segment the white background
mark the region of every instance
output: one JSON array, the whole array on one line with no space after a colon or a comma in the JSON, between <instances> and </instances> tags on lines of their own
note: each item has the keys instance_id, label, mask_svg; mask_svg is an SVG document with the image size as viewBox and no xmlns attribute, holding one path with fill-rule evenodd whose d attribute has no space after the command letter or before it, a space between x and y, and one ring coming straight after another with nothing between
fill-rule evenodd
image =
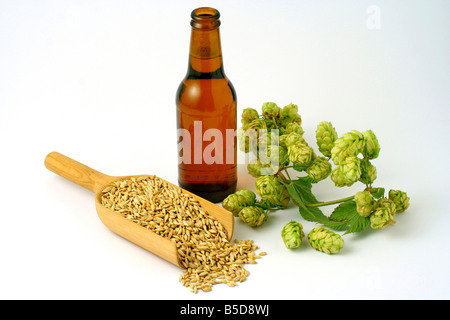
<instances>
[{"instance_id":1,"label":"white background","mask_svg":"<svg viewBox=\"0 0 450 320\"><path fill-rule=\"evenodd\" d=\"M136 0L36 1L0 0L0 120L1 164L0 299L449 299L449 244L450 212L448 202L450 43L449 1L335 1L140 1ZM307 243L297 250L286 250L280 236L281 227L292 219L302 222L307 233L315 226L303 220L295 207L273 214L263 227L253 229L236 220L234 238L252 239L268 254L255 265L249 265L250 276L235 288L217 284L211 292L194 295L178 282L180 269L112 233L97 217L92 193L48 171L44 166L44 158L50 151L58 151L109 175L155 174L176 184L177 179L175 110L175 92L187 69L191 10L204 5L213 6L221 12L221 32L225 71L237 90L239 113L246 107L260 108L263 102L274 101L281 107L291 102L299 105L306 139L313 145L316 125L323 120L331 121L340 134L354 129L375 131L381 145L380 157L373 162L379 171L375 185L406 191L411 198L411 208L396 217L397 223L385 229L344 236L345 248L337 255L327 255L313 250ZM353 194L362 188L362 184L336 189L329 180L314 186L313 190L320 200L330 200ZM254 180L241 165L238 188L254 188ZM372 8L379 9L379 28L369 23L373 13Z\"/></svg>"}]
</instances>

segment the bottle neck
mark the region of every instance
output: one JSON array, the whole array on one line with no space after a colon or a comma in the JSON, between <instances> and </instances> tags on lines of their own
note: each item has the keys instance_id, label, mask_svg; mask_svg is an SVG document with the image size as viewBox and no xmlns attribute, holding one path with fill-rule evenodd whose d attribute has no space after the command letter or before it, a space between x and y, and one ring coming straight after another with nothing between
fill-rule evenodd
<instances>
[{"instance_id":1,"label":"bottle neck","mask_svg":"<svg viewBox=\"0 0 450 320\"><path fill-rule=\"evenodd\" d=\"M219 14L217 10L210 8L200 8L193 11L191 25L192 26L190 47L189 56L189 67L188 74L194 73L207 74L211 74L218 73L223 74L223 66L221 45L219 27L220 25Z\"/></svg>"}]
</instances>

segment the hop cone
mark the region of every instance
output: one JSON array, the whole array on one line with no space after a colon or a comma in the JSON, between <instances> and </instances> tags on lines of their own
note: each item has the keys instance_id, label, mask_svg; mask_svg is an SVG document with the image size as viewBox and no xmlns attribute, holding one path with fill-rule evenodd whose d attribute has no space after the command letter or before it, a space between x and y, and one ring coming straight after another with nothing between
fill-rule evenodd
<instances>
[{"instance_id":1,"label":"hop cone","mask_svg":"<svg viewBox=\"0 0 450 320\"><path fill-rule=\"evenodd\" d=\"M331 151L334 146L335 141L338 139L337 133L335 129L330 122L324 121L321 121L317 127L316 132L316 140L319 150L323 155L327 157L331 157Z\"/></svg>"},{"instance_id":2,"label":"hop cone","mask_svg":"<svg viewBox=\"0 0 450 320\"><path fill-rule=\"evenodd\" d=\"M257 146L258 141L258 137L259 137L265 132L267 132L267 125L263 119L262 119L257 118L252 121L246 126L241 127L238 132L238 139L240 134L243 136L248 137L250 140L250 150L255 150L255 146Z\"/></svg>"},{"instance_id":3,"label":"hop cone","mask_svg":"<svg viewBox=\"0 0 450 320\"><path fill-rule=\"evenodd\" d=\"M310 166L306 169L306 173L315 181L318 182L327 178L330 174L332 170L331 163L324 157L317 157Z\"/></svg>"},{"instance_id":4,"label":"hop cone","mask_svg":"<svg viewBox=\"0 0 450 320\"><path fill-rule=\"evenodd\" d=\"M368 191L362 191L356 193L355 198L356 205L356 209L359 215L363 217L368 217L371 213L374 207L375 202L370 192Z\"/></svg>"},{"instance_id":5,"label":"hop cone","mask_svg":"<svg viewBox=\"0 0 450 320\"><path fill-rule=\"evenodd\" d=\"M288 153L289 159L292 163L303 166L309 166L312 162L314 160L315 156L313 149L307 145L303 143L296 143L294 144L288 145Z\"/></svg>"},{"instance_id":6,"label":"hop cone","mask_svg":"<svg viewBox=\"0 0 450 320\"><path fill-rule=\"evenodd\" d=\"M243 127L239 128L237 135L238 142L240 151L247 153L250 151L250 138L249 136Z\"/></svg>"},{"instance_id":7,"label":"hop cone","mask_svg":"<svg viewBox=\"0 0 450 320\"><path fill-rule=\"evenodd\" d=\"M279 145L287 148L286 143L286 139L288 135L283 133L283 134L279 136Z\"/></svg>"},{"instance_id":8,"label":"hop cone","mask_svg":"<svg viewBox=\"0 0 450 320\"><path fill-rule=\"evenodd\" d=\"M291 103L287 105L281 110L281 126L286 127L290 124L296 124L301 125L301 117L298 113L298 106L294 104Z\"/></svg>"},{"instance_id":9,"label":"hop cone","mask_svg":"<svg viewBox=\"0 0 450 320\"><path fill-rule=\"evenodd\" d=\"M241 189L232 194L225 198L222 202L222 207L229 211L233 213L233 215L237 217L242 209L248 206L254 205L256 201L256 196L251 190L245 189Z\"/></svg>"},{"instance_id":10,"label":"hop cone","mask_svg":"<svg viewBox=\"0 0 450 320\"><path fill-rule=\"evenodd\" d=\"M257 227L261 225L266 221L268 217L267 212L263 209L259 207L253 206L248 206L244 208L239 212L239 217L248 225L252 227Z\"/></svg>"},{"instance_id":11,"label":"hop cone","mask_svg":"<svg viewBox=\"0 0 450 320\"><path fill-rule=\"evenodd\" d=\"M396 212L402 212L406 210L409 206L409 202L410 198L408 197L406 192L403 192L399 190L390 190L389 193L389 199L393 201L396 207Z\"/></svg>"},{"instance_id":12,"label":"hop cone","mask_svg":"<svg viewBox=\"0 0 450 320\"><path fill-rule=\"evenodd\" d=\"M260 160L256 159L254 159L247 165L248 173L253 177L257 178L264 175L270 175L275 174L278 170L279 168L270 164L263 164Z\"/></svg>"},{"instance_id":13,"label":"hop cone","mask_svg":"<svg viewBox=\"0 0 450 320\"><path fill-rule=\"evenodd\" d=\"M286 208L290 200L290 195L283 183L273 176L268 175L264 176L261 176L255 181L256 191L261 197L261 202L273 208Z\"/></svg>"},{"instance_id":14,"label":"hop cone","mask_svg":"<svg viewBox=\"0 0 450 320\"><path fill-rule=\"evenodd\" d=\"M247 108L245 109L244 109L241 115L241 123L245 130L252 122L254 120L259 119L259 116L258 111L252 108Z\"/></svg>"},{"instance_id":15,"label":"hop cone","mask_svg":"<svg viewBox=\"0 0 450 320\"><path fill-rule=\"evenodd\" d=\"M267 129L267 126L264 120L257 118L259 119L254 119L254 120L250 122L247 128L245 128L246 130L250 129L254 129L258 131L259 130L263 129Z\"/></svg>"},{"instance_id":16,"label":"hop cone","mask_svg":"<svg viewBox=\"0 0 450 320\"><path fill-rule=\"evenodd\" d=\"M271 102L267 102L263 104L262 109L262 113L265 117L274 118L279 118L281 115L281 108L276 105L275 103Z\"/></svg>"},{"instance_id":17,"label":"hop cone","mask_svg":"<svg viewBox=\"0 0 450 320\"><path fill-rule=\"evenodd\" d=\"M334 254L339 252L344 246L344 242L340 235L335 233L332 231L323 227L317 227L312 229L308 235L308 240L312 247L316 250L330 254Z\"/></svg>"},{"instance_id":18,"label":"hop cone","mask_svg":"<svg viewBox=\"0 0 450 320\"><path fill-rule=\"evenodd\" d=\"M380 150L380 146L377 138L373 132L371 131L373 130L367 130L362 133L364 137L364 146L362 152L365 157L369 159L374 159L378 157Z\"/></svg>"},{"instance_id":19,"label":"hop cone","mask_svg":"<svg viewBox=\"0 0 450 320\"><path fill-rule=\"evenodd\" d=\"M289 147L291 145L298 144L302 144L306 145L306 142L302 135L297 132L291 132L289 133L285 133L283 134L281 139L280 140L280 145L281 143L283 144L287 147Z\"/></svg>"},{"instance_id":20,"label":"hop cone","mask_svg":"<svg viewBox=\"0 0 450 320\"><path fill-rule=\"evenodd\" d=\"M395 204L391 199L381 198L376 202L375 206L375 210L370 216L370 224L372 229L382 229L389 225L390 223L394 221L396 208Z\"/></svg>"},{"instance_id":21,"label":"hop cone","mask_svg":"<svg viewBox=\"0 0 450 320\"><path fill-rule=\"evenodd\" d=\"M253 121L247 129L244 129L244 127L239 128L237 134L237 138L239 146L240 151L247 153L251 151L255 151L256 153L258 143L258 139L259 131L266 131L265 127L261 129L256 128L260 125L260 119Z\"/></svg>"},{"instance_id":22,"label":"hop cone","mask_svg":"<svg viewBox=\"0 0 450 320\"><path fill-rule=\"evenodd\" d=\"M288 134L293 133L293 132L298 134L303 137L304 131L301 125L297 122L290 122L292 123L288 123L284 128L284 130L283 134Z\"/></svg>"},{"instance_id":23,"label":"hop cone","mask_svg":"<svg viewBox=\"0 0 450 320\"><path fill-rule=\"evenodd\" d=\"M270 165L276 168L280 166L281 165L287 164L289 161L288 153L286 148L276 145L270 145L266 150L266 152L262 152L259 154L261 163L264 165Z\"/></svg>"},{"instance_id":24,"label":"hop cone","mask_svg":"<svg viewBox=\"0 0 450 320\"><path fill-rule=\"evenodd\" d=\"M361 177L360 159L355 156L348 156L345 160L341 162L339 166L332 170L330 177L337 187L350 186L357 181Z\"/></svg>"},{"instance_id":25,"label":"hop cone","mask_svg":"<svg viewBox=\"0 0 450 320\"><path fill-rule=\"evenodd\" d=\"M395 203L390 199L386 198L382 198L378 199L375 206L376 206L376 208L380 207L384 207L389 208L391 212L395 213L397 210Z\"/></svg>"},{"instance_id":26,"label":"hop cone","mask_svg":"<svg viewBox=\"0 0 450 320\"><path fill-rule=\"evenodd\" d=\"M368 159L363 159L360 164L361 170L361 175L359 179L363 184L369 185L373 183L377 177L377 171L376 167L372 165Z\"/></svg>"},{"instance_id":27,"label":"hop cone","mask_svg":"<svg viewBox=\"0 0 450 320\"><path fill-rule=\"evenodd\" d=\"M285 225L282 230L281 233L282 238L287 248L290 249L296 248L300 246L302 242L302 239L305 235L303 231L303 227L299 222L293 221L291 221Z\"/></svg>"},{"instance_id":28,"label":"hop cone","mask_svg":"<svg viewBox=\"0 0 450 320\"><path fill-rule=\"evenodd\" d=\"M341 137L336 140L332 149L331 150L331 157L333 162L337 165L344 161L346 157L351 156L356 156L361 152L364 145L364 138L363 134L356 130L352 130L351 132L345 133Z\"/></svg>"},{"instance_id":29,"label":"hop cone","mask_svg":"<svg viewBox=\"0 0 450 320\"><path fill-rule=\"evenodd\" d=\"M267 130L263 129L258 131L259 135L259 136L257 140L258 142L258 147L264 149L268 147L270 145L278 145L279 143L279 135L278 130L273 130L275 129Z\"/></svg>"}]
</instances>

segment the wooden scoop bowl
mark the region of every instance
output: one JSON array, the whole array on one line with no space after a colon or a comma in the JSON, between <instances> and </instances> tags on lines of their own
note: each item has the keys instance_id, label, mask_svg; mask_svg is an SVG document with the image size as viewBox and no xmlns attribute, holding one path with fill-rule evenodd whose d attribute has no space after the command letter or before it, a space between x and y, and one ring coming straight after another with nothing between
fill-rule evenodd
<instances>
[{"instance_id":1,"label":"wooden scoop bowl","mask_svg":"<svg viewBox=\"0 0 450 320\"><path fill-rule=\"evenodd\" d=\"M177 250L175 243L129 220L110 209L103 206L101 201L102 191L105 187L115 181L127 179L131 177L144 177L150 175L118 176L109 176L93 169L57 152L50 152L45 159L45 165L47 169L95 193L95 203L98 216L105 226L115 233L145 249L178 266L184 268L180 263ZM231 240L234 228L234 218L233 214L225 209L186 190L182 189L182 191L190 195L197 200L206 211L220 222L227 231L228 240ZM171 183L166 181L177 188L180 188Z\"/></svg>"}]
</instances>

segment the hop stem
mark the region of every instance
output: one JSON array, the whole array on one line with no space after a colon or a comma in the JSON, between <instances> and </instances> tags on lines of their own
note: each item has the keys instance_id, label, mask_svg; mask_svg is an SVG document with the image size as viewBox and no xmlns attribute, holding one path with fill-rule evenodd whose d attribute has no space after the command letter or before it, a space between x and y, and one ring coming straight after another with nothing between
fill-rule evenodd
<instances>
[{"instance_id":1,"label":"hop stem","mask_svg":"<svg viewBox=\"0 0 450 320\"><path fill-rule=\"evenodd\" d=\"M318 207L330 205L339 203L354 199L354 196L355 195L344 198L335 200L324 202L320 202L312 204L306 204L306 207Z\"/></svg>"},{"instance_id":2,"label":"hop stem","mask_svg":"<svg viewBox=\"0 0 450 320\"><path fill-rule=\"evenodd\" d=\"M285 177L281 171L282 170L278 171L276 175L285 183L289 183L292 182L287 171L288 170L285 170L286 174L287 174L288 178Z\"/></svg>"}]
</instances>

